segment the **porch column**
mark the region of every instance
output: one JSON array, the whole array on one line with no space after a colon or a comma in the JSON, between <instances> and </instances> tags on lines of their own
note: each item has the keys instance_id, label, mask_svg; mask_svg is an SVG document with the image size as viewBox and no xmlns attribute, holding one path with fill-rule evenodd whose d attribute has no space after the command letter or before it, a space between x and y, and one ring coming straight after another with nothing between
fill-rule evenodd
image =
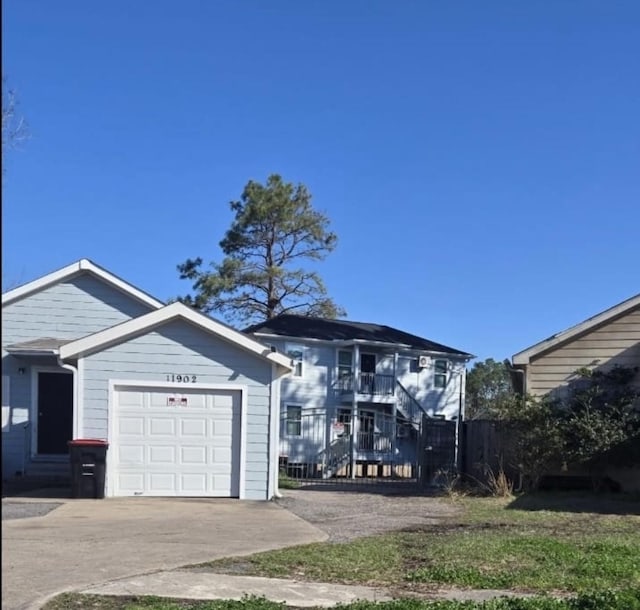
<instances>
[{"instance_id":1,"label":"porch column","mask_svg":"<svg viewBox=\"0 0 640 610\"><path fill-rule=\"evenodd\" d=\"M394 477L397 437L397 413L398 391L397 383L398 379L398 367L399 355L397 351L394 352L393 371L393 393L394 399L392 404L391 437L391 457L392 461L391 466L391 476Z\"/></svg>"},{"instance_id":2,"label":"porch column","mask_svg":"<svg viewBox=\"0 0 640 610\"><path fill-rule=\"evenodd\" d=\"M352 367L353 383L353 387L354 395L359 392L360 384L360 354L359 345L356 343L354 343L353 350L353 362ZM355 403L355 395L354 397L354 405Z\"/></svg>"},{"instance_id":3,"label":"porch column","mask_svg":"<svg viewBox=\"0 0 640 610\"><path fill-rule=\"evenodd\" d=\"M351 471L350 473L351 479L355 479L356 473L356 458L359 434L358 402L357 399L359 388L360 353L358 344L354 342L353 357L353 363L352 367L353 373L353 391L352 400L351 423Z\"/></svg>"}]
</instances>

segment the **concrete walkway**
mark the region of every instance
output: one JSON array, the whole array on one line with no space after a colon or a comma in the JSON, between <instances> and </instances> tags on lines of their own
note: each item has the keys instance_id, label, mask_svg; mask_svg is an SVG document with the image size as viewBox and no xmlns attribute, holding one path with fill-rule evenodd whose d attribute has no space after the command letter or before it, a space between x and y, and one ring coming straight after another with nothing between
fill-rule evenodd
<instances>
[{"instance_id":1,"label":"concrete walkway","mask_svg":"<svg viewBox=\"0 0 640 610\"><path fill-rule=\"evenodd\" d=\"M393 599L382 590L361 586L350 586L331 583L316 583L259 577L237 576L190 570L179 570L175 571L162 572L114 581L85 589L80 593L108 595L150 595L154 596L208 600L229 599L238 600L247 594L266 598L273 601L303 607L330 607L340 603L347 603L359 600L384 601Z\"/></svg>"},{"instance_id":2,"label":"concrete walkway","mask_svg":"<svg viewBox=\"0 0 640 610\"><path fill-rule=\"evenodd\" d=\"M320 583L259 577L229 575L200 570L165 571L112 581L85 589L79 592L85 594L122 596L132 595L205 600L240 599L247 595L262 597L272 601L300 607L331 607L360 600L375 601L389 601L396 598L384 589L357 585L344 585L333 583ZM430 600L463 600L484 601L497 597L528 597L528 594L509 591L495 590L441 589L418 596Z\"/></svg>"}]
</instances>

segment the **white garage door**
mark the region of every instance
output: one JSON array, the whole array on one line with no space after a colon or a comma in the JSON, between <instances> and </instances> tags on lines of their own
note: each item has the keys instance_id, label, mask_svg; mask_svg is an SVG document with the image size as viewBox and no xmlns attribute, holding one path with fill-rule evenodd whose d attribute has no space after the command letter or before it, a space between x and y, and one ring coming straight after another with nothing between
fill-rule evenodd
<instances>
[{"instance_id":1,"label":"white garage door","mask_svg":"<svg viewBox=\"0 0 640 610\"><path fill-rule=\"evenodd\" d=\"M114 422L112 444L109 454L109 470L113 477L113 493L117 496L186 496L239 497L241 428L241 392L237 390L180 389L179 393L166 388L116 387L113 409Z\"/></svg>"}]
</instances>

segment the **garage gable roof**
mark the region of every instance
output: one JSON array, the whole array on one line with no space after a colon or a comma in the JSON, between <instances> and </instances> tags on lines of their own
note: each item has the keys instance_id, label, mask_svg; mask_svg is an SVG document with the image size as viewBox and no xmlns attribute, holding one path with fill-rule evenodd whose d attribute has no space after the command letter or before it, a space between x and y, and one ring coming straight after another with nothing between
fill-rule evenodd
<instances>
[{"instance_id":1,"label":"garage gable roof","mask_svg":"<svg viewBox=\"0 0 640 610\"><path fill-rule=\"evenodd\" d=\"M69 279L82 273L89 273L135 299L156 309L161 307L165 304L87 259L82 259L78 261L2 294L2 307L34 293L45 289L50 286Z\"/></svg>"},{"instance_id":2,"label":"garage gable roof","mask_svg":"<svg viewBox=\"0 0 640 610\"><path fill-rule=\"evenodd\" d=\"M533 357L545 351L555 347L573 338L590 330L624 314L640 306L640 293L576 325L554 335L514 355L513 360L513 365L527 365Z\"/></svg>"},{"instance_id":3,"label":"garage gable roof","mask_svg":"<svg viewBox=\"0 0 640 610\"><path fill-rule=\"evenodd\" d=\"M93 334L60 346L59 351L60 358L64 360L93 353L176 319L180 319L190 322L205 331L215 335L232 344L280 366L288 370L293 370L290 358L284 355L273 351L268 347L236 330L201 313L179 302L176 302L146 314Z\"/></svg>"}]
</instances>

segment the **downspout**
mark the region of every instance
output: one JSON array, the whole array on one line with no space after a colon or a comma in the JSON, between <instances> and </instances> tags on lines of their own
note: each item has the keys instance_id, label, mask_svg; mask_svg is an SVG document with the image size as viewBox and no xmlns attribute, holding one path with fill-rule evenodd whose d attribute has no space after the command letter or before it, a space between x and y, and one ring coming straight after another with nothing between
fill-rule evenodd
<instances>
[{"instance_id":1,"label":"downspout","mask_svg":"<svg viewBox=\"0 0 640 610\"><path fill-rule=\"evenodd\" d=\"M58 354L57 359L58 365L62 368L71 371L73 375L73 394L74 398L73 411L73 437L74 439L79 437L78 423L79 419L79 389L78 370L76 366L63 362Z\"/></svg>"}]
</instances>

